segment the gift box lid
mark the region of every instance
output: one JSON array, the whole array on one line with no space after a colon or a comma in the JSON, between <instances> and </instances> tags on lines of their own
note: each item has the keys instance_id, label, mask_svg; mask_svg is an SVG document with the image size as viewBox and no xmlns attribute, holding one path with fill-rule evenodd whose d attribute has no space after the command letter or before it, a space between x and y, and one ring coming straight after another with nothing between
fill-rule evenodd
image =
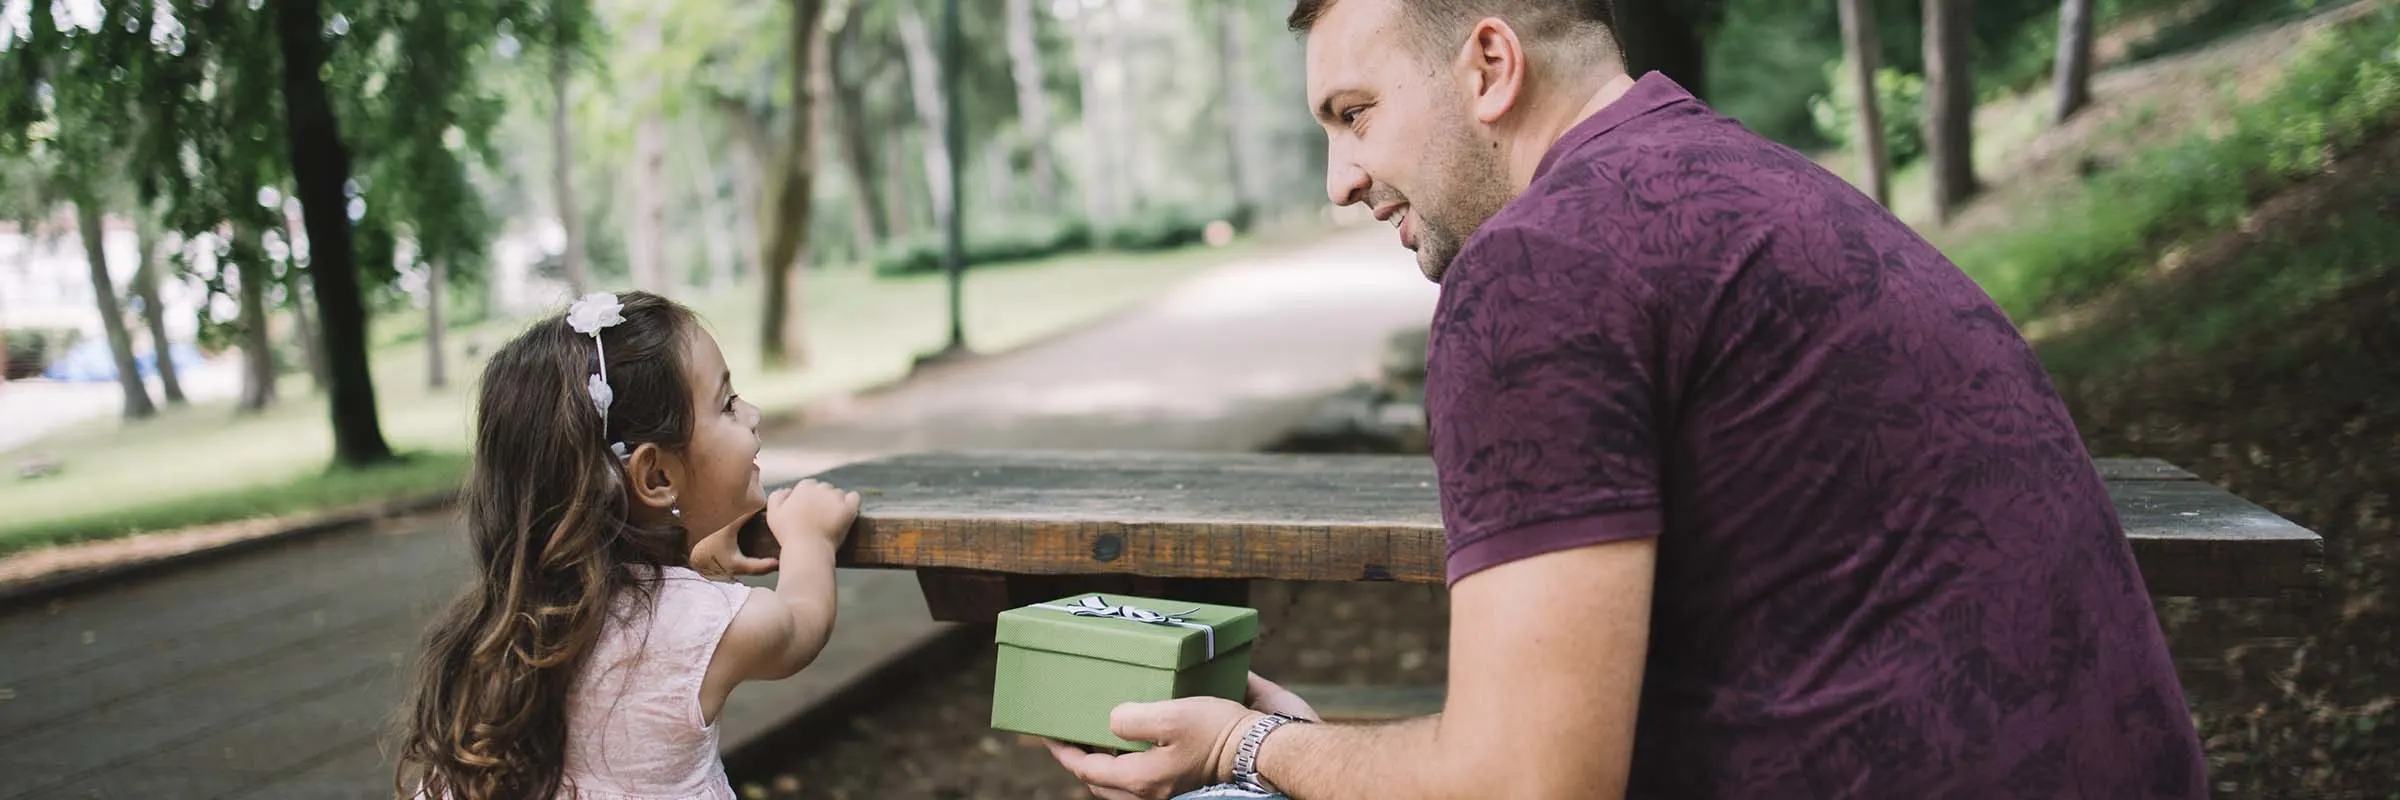
<instances>
[{"instance_id":1,"label":"gift box lid","mask_svg":"<svg viewBox=\"0 0 2400 800\"><path fill-rule=\"evenodd\" d=\"M1085 656L1141 666L1180 670L1197 665L1252 642L1258 631L1257 611L1247 608L1104 594L1082 594L1009 610L997 615L995 636L998 643L1028 649Z\"/></svg>"}]
</instances>

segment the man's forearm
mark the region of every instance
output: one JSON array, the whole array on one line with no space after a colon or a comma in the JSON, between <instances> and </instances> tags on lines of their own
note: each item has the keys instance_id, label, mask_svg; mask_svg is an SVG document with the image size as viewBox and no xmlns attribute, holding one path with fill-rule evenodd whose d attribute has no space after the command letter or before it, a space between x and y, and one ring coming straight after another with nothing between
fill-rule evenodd
<instances>
[{"instance_id":1,"label":"man's forearm","mask_svg":"<svg viewBox=\"0 0 2400 800\"><path fill-rule=\"evenodd\" d=\"M1258 768L1262 776L1280 792L1298 800L1326 800L1342 798L1460 797L1459 776L1450 773L1454 768L1438 746L1439 714L1396 722L1364 725L1338 724L1286 724L1270 734L1260 749Z\"/></svg>"}]
</instances>

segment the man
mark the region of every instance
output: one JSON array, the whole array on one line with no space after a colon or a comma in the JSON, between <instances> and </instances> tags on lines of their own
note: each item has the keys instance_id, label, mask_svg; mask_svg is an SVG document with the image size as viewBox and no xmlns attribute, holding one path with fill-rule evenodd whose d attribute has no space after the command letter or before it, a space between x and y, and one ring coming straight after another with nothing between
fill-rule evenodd
<instances>
[{"instance_id":1,"label":"man","mask_svg":"<svg viewBox=\"0 0 2400 800\"><path fill-rule=\"evenodd\" d=\"M1302 718L1295 723L1210 698L1122 706L1111 717L1118 735L1160 746L1118 757L1053 743L1059 761L1103 797L1160 797L1234 779L1302 799L1362 797L2198 797L2206 794L2200 748L2143 584L2103 483L2030 347L1981 290L1907 226L1833 175L1717 115L1664 76L1625 74L1604 3L1587 0L1301 0L1290 22L1306 34L1309 97L1330 138L1329 194L1392 222L1441 292L1429 345L1428 406L1447 537L1452 623L1446 708L1436 717L1368 727L1311 723L1304 702L1254 678L1252 705Z\"/></svg>"}]
</instances>

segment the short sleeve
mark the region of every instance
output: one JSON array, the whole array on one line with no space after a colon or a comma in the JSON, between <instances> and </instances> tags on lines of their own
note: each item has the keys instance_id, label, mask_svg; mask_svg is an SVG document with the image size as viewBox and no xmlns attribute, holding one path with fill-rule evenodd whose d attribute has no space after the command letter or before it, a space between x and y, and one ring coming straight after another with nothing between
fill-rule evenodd
<instances>
[{"instance_id":1,"label":"short sleeve","mask_svg":"<svg viewBox=\"0 0 2400 800\"><path fill-rule=\"evenodd\" d=\"M1660 361L1648 290L1639 278L1607 263L1604 255L1545 231L1521 225L1486 226L1459 255L1446 277L1428 344L1427 407L1447 541L1447 578L1451 584L1491 566L1560 550L1658 534L1660 440L1656 385Z\"/></svg>"}]
</instances>

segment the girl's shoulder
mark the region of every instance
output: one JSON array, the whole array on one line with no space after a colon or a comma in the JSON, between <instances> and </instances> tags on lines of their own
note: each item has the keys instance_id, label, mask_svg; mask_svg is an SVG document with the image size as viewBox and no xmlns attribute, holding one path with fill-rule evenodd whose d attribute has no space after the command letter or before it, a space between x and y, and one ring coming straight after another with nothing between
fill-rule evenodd
<instances>
[{"instance_id":1,"label":"girl's shoulder","mask_svg":"<svg viewBox=\"0 0 2400 800\"><path fill-rule=\"evenodd\" d=\"M630 591L618 599L615 625L648 650L663 645L679 649L704 646L713 648L752 593L751 587L737 582L711 580L688 567L672 566L642 573L650 592ZM647 605L635 602L647 599Z\"/></svg>"}]
</instances>

